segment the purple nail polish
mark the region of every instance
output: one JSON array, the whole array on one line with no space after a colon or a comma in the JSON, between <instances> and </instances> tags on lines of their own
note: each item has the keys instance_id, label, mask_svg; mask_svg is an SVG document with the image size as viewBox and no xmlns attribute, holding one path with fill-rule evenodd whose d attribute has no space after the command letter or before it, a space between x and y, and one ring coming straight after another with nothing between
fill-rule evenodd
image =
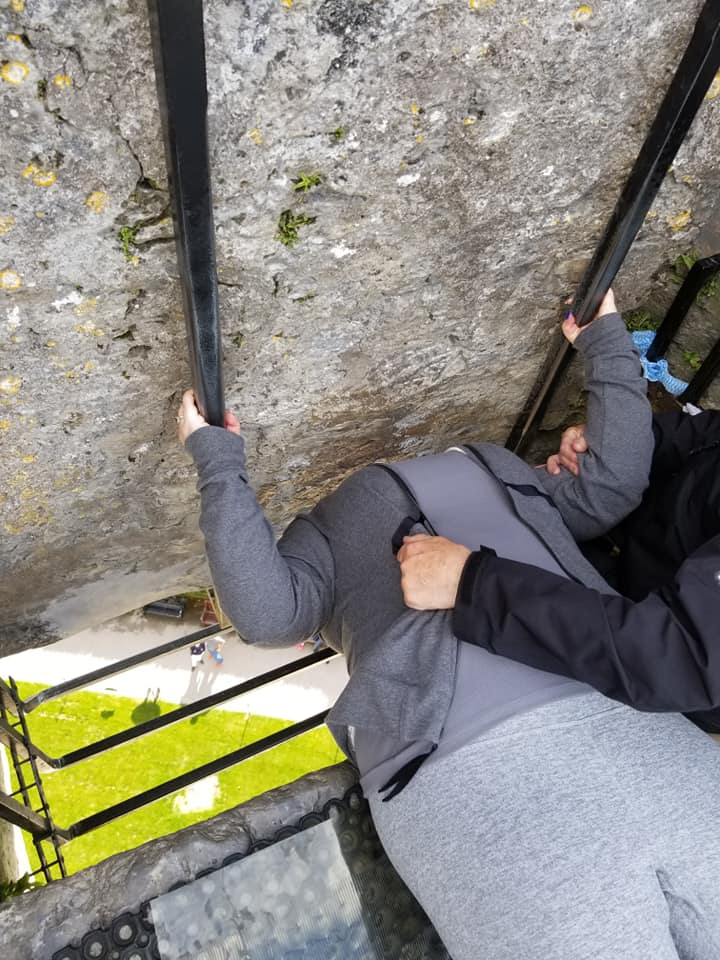
<instances>
[{"instance_id":1,"label":"purple nail polish","mask_svg":"<svg viewBox=\"0 0 720 960\"><path fill-rule=\"evenodd\" d=\"M572 314L572 310L568 310L565 315L565 318L566 320L570 318Z\"/></svg>"}]
</instances>

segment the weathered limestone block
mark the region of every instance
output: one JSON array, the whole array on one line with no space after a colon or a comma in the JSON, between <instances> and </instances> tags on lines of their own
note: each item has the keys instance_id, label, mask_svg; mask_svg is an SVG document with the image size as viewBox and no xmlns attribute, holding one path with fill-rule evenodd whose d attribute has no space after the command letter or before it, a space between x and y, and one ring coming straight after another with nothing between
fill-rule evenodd
<instances>
[{"instance_id":1,"label":"weathered limestone block","mask_svg":"<svg viewBox=\"0 0 720 960\"><path fill-rule=\"evenodd\" d=\"M53 953L72 943L79 942L87 931L109 926L114 918L126 911L135 911L145 901L165 893L175 884L194 879L202 870L218 868L229 854L247 852L254 841L273 837L283 827L296 825L304 815L321 811L329 800L342 797L355 782L356 776L351 765L344 763L308 775L292 783L271 791L204 822L115 856L69 877L11 899L0 905L0 943L5 957L15 960L49 960Z\"/></svg>"},{"instance_id":2,"label":"weathered limestone block","mask_svg":"<svg viewBox=\"0 0 720 960\"><path fill-rule=\"evenodd\" d=\"M552 0L206 0L211 141L228 401L245 424L252 476L277 525L332 487L344 473L375 458L411 454L470 438L504 439L541 362L563 298L581 275L692 30L701 1L599 0L590 5ZM207 579L197 527L193 469L176 442L173 414L189 377L145 5L141 0L99 0L87 5L45 0L12 0L0 12L3 195L0 201L0 418L2 514L1 652L41 643ZM720 99L708 99L618 282L618 295L629 307L643 300L659 267L694 246L713 253Z\"/></svg>"}]
</instances>

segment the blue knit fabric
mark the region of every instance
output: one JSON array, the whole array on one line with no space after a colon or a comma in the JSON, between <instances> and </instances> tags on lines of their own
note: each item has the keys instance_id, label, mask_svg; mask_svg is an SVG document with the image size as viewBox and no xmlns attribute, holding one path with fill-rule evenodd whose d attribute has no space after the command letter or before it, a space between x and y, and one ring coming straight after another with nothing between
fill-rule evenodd
<instances>
[{"instance_id":1,"label":"blue knit fabric","mask_svg":"<svg viewBox=\"0 0 720 960\"><path fill-rule=\"evenodd\" d=\"M671 395L676 396L682 393L688 386L687 382L681 380L671 375L669 371L667 362L664 358L653 362L647 360L646 355L655 337L655 331L644 330L632 332L632 339L639 351L644 375L647 380L660 383Z\"/></svg>"}]
</instances>

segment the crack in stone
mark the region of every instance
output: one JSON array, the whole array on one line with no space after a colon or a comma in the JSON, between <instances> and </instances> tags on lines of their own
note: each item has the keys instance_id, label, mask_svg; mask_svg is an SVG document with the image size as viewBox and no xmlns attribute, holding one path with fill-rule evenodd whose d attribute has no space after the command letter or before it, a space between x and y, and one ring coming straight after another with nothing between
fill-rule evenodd
<instances>
[{"instance_id":1,"label":"crack in stone","mask_svg":"<svg viewBox=\"0 0 720 960\"><path fill-rule=\"evenodd\" d=\"M76 44L64 45L55 41L51 29L39 24L32 27L29 33L33 34L42 34L47 38L48 42L55 50L71 54L76 58L81 70L83 81L87 80L91 72L87 68L81 49ZM44 89L38 94L38 98L41 102L45 111L53 116L62 123L77 128L73 121L63 115L59 107L52 109L47 105L47 88L45 83ZM32 41L28 33L23 33L20 40L27 49L36 49L36 45Z\"/></svg>"},{"instance_id":2,"label":"crack in stone","mask_svg":"<svg viewBox=\"0 0 720 960\"><path fill-rule=\"evenodd\" d=\"M120 116L111 96L106 100L112 107L115 116L114 129L119 138L124 142L138 169L139 173L137 180L135 190L142 182L147 180L142 162L139 156L132 145L129 139L122 132L120 124Z\"/></svg>"},{"instance_id":3,"label":"crack in stone","mask_svg":"<svg viewBox=\"0 0 720 960\"><path fill-rule=\"evenodd\" d=\"M147 190L159 193L165 193L146 175L143 163L139 154L128 137L123 134L120 122L121 113L114 101L113 96L109 95L106 100L112 111L114 120L113 127L116 134L125 144L136 165L139 174L136 180L133 190L130 195L131 200L137 198L133 196L140 190ZM145 228L157 225L171 214L171 204L169 200L158 214L138 220L133 225L135 233ZM145 240L133 239L133 245L140 250L148 250L153 247L175 242L175 233L167 237L156 237Z\"/></svg>"},{"instance_id":4,"label":"crack in stone","mask_svg":"<svg viewBox=\"0 0 720 960\"><path fill-rule=\"evenodd\" d=\"M79 46L71 45L64 48L74 55L77 59L80 65L83 75L84 80L89 76L89 72L86 66L84 56Z\"/></svg>"},{"instance_id":5,"label":"crack in stone","mask_svg":"<svg viewBox=\"0 0 720 960\"><path fill-rule=\"evenodd\" d=\"M157 237L142 241L135 240L134 246L139 249L149 249L155 246L162 245L175 242L175 236L174 234L168 237Z\"/></svg>"},{"instance_id":6,"label":"crack in stone","mask_svg":"<svg viewBox=\"0 0 720 960\"><path fill-rule=\"evenodd\" d=\"M47 83L44 79L38 82L37 93L37 98L41 104L44 110L48 115L53 116L56 121L59 125L63 124L73 126L75 125L66 117L62 114L59 107L54 108L50 108L47 98Z\"/></svg>"},{"instance_id":7,"label":"crack in stone","mask_svg":"<svg viewBox=\"0 0 720 960\"><path fill-rule=\"evenodd\" d=\"M142 188L156 190L163 193L158 187L154 186L152 180L146 176L143 163L137 151L133 145L130 139L123 134L120 122L121 117L121 113L114 101L112 94L106 98L106 101L111 107L114 119L114 130L118 136L125 144L139 171L139 175L134 189Z\"/></svg>"},{"instance_id":8,"label":"crack in stone","mask_svg":"<svg viewBox=\"0 0 720 960\"><path fill-rule=\"evenodd\" d=\"M145 289L141 288L136 290L127 302L123 317L123 326L127 325L123 334L118 335L113 337L113 340L121 339L125 338L128 333L130 333L129 339L134 340L132 328L137 329L137 324L133 323L131 319L132 312L140 307L147 294Z\"/></svg>"}]
</instances>

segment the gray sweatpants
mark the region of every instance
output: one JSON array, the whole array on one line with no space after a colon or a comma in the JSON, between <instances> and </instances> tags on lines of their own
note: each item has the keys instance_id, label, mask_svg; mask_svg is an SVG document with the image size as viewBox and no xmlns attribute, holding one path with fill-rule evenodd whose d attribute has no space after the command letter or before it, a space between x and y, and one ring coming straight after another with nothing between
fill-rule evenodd
<instances>
[{"instance_id":1,"label":"gray sweatpants","mask_svg":"<svg viewBox=\"0 0 720 960\"><path fill-rule=\"evenodd\" d=\"M456 752L426 763L402 793L388 803L369 797L375 825L390 859L430 916L454 960L720 960L720 750L716 743L680 716L642 714L591 693L535 709L506 721Z\"/></svg>"}]
</instances>

